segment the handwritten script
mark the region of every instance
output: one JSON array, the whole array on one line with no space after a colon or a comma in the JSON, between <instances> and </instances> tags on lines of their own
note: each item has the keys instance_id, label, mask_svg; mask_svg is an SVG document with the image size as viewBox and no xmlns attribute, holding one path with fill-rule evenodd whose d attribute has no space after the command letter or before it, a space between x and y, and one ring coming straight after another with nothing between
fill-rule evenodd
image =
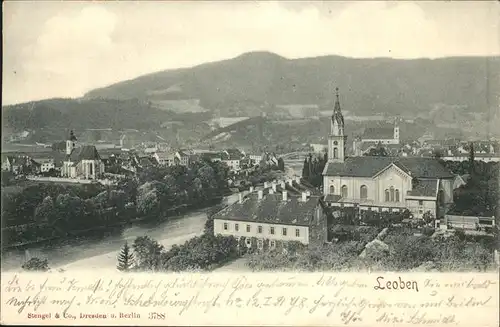
<instances>
[{"instance_id":1,"label":"handwritten script","mask_svg":"<svg viewBox=\"0 0 500 327\"><path fill-rule=\"evenodd\" d=\"M257 325L267 324L344 326L401 325L450 325L498 326L498 277L494 274L382 274L378 275L358 274L196 274L129 274L125 273L101 274L95 272L74 274L60 273L33 274L25 273L2 273L2 323L48 324L118 324L178 325L208 324Z\"/></svg>"}]
</instances>

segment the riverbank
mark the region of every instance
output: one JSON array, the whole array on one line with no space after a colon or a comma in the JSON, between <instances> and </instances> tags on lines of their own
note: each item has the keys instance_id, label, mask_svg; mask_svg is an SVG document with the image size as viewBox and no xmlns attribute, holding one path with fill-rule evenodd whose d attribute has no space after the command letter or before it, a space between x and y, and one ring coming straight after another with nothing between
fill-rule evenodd
<instances>
[{"instance_id":1,"label":"riverbank","mask_svg":"<svg viewBox=\"0 0 500 327\"><path fill-rule=\"evenodd\" d=\"M87 268L91 266L101 269L116 269L116 255L125 242L132 243L138 237L147 235L170 248L171 244L181 244L195 236L202 235L207 219L207 213L211 207L195 210L161 221L145 221L134 223L120 230L115 230L112 234L97 236L90 238L77 238L49 244L45 246L33 246L28 249L29 256L47 259L51 268L76 269L80 267ZM18 271L26 259L26 250L12 249L2 255L2 270ZM234 194L222 199L219 204L229 204L237 201L238 195Z\"/></svg>"},{"instance_id":2,"label":"riverbank","mask_svg":"<svg viewBox=\"0 0 500 327\"><path fill-rule=\"evenodd\" d=\"M109 232L129 227L137 223L143 222L154 221L161 222L167 219L187 213L191 210L193 211L210 208L220 204L224 197L222 196L217 196L212 199L206 204L195 208L191 208L186 205L181 205L173 207L167 210L160 216L150 215L137 217L118 222L113 224L100 226L95 226L89 229L68 231L63 234L50 237L41 238L33 240L11 244L2 244L2 252L14 249L28 249L33 246L56 245L67 240L82 237L84 238L93 234L104 235ZM14 228L14 229L18 226L11 226L13 227L2 228L2 235L8 230ZM54 228L49 226L49 230ZM41 226L35 226L38 228Z\"/></svg>"}]
</instances>

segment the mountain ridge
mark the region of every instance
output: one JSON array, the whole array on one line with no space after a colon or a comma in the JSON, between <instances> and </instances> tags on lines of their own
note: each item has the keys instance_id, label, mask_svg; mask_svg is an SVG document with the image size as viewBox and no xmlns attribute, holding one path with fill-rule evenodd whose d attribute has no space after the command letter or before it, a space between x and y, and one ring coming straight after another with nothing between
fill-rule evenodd
<instances>
[{"instance_id":1,"label":"mountain ridge","mask_svg":"<svg viewBox=\"0 0 500 327\"><path fill-rule=\"evenodd\" d=\"M205 63L188 68L170 69L144 75L89 91L84 95L85 99L97 98L112 99L137 99L149 101L185 99L199 99L202 106L211 110L253 103L286 104L323 104L331 101L334 87L338 86L346 104L359 113L386 112L393 113L420 110L429 111L437 104L464 105L475 111L484 112L496 100L494 96L500 88L500 57L463 57L409 59L375 58L352 58L333 55L293 59L289 59L273 53L260 51L241 54L234 58ZM176 86L177 92L162 92Z\"/></svg>"}]
</instances>

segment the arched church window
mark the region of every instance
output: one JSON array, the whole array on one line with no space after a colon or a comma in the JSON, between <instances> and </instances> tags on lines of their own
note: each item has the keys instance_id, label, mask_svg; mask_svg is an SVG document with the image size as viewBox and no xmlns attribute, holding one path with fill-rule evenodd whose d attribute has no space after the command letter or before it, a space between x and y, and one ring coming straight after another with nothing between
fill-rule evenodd
<instances>
[{"instance_id":1,"label":"arched church window","mask_svg":"<svg viewBox=\"0 0 500 327\"><path fill-rule=\"evenodd\" d=\"M394 202L395 195L394 192L395 194L394 189L395 188L391 186L390 189L390 201L393 202Z\"/></svg>"},{"instance_id":2,"label":"arched church window","mask_svg":"<svg viewBox=\"0 0 500 327\"><path fill-rule=\"evenodd\" d=\"M389 191L387 188L385 191L385 202L389 202L390 198L389 195Z\"/></svg>"},{"instance_id":3,"label":"arched church window","mask_svg":"<svg viewBox=\"0 0 500 327\"><path fill-rule=\"evenodd\" d=\"M343 198L347 198L348 196L348 190L346 185L343 185L341 189L341 195Z\"/></svg>"},{"instance_id":4,"label":"arched church window","mask_svg":"<svg viewBox=\"0 0 500 327\"><path fill-rule=\"evenodd\" d=\"M339 149L335 148L333 150L333 156L334 158L338 158L338 150Z\"/></svg>"},{"instance_id":5,"label":"arched church window","mask_svg":"<svg viewBox=\"0 0 500 327\"><path fill-rule=\"evenodd\" d=\"M395 201L398 202L400 201L400 194L398 189L396 189L395 192Z\"/></svg>"},{"instance_id":6,"label":"arched church window","mask_svg":"<svg viewBox=\"0 0 500 327\"><path fill-rule=\"evenodd\" d=\"M335 189L334 186L335 185L330 185L330 194L334 194Z\"/></svg>"},{"instance_id":7,"label":"arched church window","mask_svg":"<svg viewBox=\"0 0 500 327\"><path fill-rule=\"evenodd\" d=\"M366 185L362 185L360 188L360 198L363 199L367 199L367 187Z\"/></svg>"}]
</instances>

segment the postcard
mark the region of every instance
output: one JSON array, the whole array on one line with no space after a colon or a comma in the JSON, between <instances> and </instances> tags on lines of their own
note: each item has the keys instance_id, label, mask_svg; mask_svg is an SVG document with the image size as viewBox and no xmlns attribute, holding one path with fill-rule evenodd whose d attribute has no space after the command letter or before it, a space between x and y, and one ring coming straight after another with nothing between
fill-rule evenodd
<instances>
[{"instance_id":1,"label":"postcard","mask_svg":"<svg viewBox=\"0 0 500 327\"><path fill-rule=\"evenodd\" d=\"M1 323L10 325L283 326L499 326L500 108L500 8L499 2L226 1L124 1L6 1L3 5L2 162L1 191Z\"/></svg>"}]
</instances>

